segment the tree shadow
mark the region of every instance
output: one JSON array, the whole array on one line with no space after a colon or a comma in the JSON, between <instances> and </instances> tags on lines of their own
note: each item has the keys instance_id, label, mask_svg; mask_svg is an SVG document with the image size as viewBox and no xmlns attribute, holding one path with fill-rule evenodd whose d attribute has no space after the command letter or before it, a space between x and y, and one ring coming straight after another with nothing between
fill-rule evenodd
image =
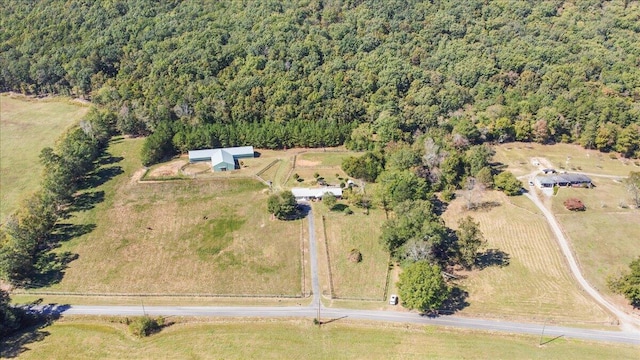
<instances>
[{"instance_id":1,"label":"tree shadow","mask_svg":"<svg viewBox=\"0 0 640 360\"><path fill-rule=\"evenodd\" d=\"M295 214L286 218L286 219L283 220L290 221L297 220L301 219L306 218L311 210L311 206L309 204L303 203L298 203L297 206L297 210Z\"/></svg>"},{"instance_id":2,"label":"tree shadow","mask_svg":"<svg viewBox=\"0 0 640 360\"><path fill-rule=\"evenodd\" d=\"M119 166L109 166L105 167L102 167L90 173L85 177L81 183L78 188L81 190L86 189L95 188L102 185L116 176L121 174L125 171Z\"/></svg>"},{"instance_id":3,"label":"tree shadow","mask_svg":"<svg viewBox=\"0 0 640 360\"><path fill-rule=\"evenodd\" d=\"M336 204L329 210L332 211L339 212L343 212L347 207L348 209L348 205L344 204Z\"/></svg>"},{"instance_id":4,"label":"tree shadow","mask_svg":"<svg viewBox=\"0 0 640 360\"><path fill-rule=\"evenodd\" d=\"M26 346L43 340L51 334L43 329L51 325L54 321L58 319L62 313L70 307L67 305L60 306L53 304L47 305L36 310L34 306L38 304L42 299L24 307L24 319L21 320L25 327L10 335L0 339L0 358L16 358L30 349Z\"/></svg>"},{"instance_id":5,"label":"tree shadow","mask_svg":"<svg viewBox=\"0 0 640 360\"><path fill-rule=\"evenodd\" d=\"M96 224L80 224L58 223L54 227L50 235L49 240L49 244L55 244L69 240L89 233L96 228Z\"/></svg>"},{"instance_id":6,"label":"tree shadow","mask_svg":"<svg viewBox=\"0 0 640 360\"><path fill-rule=\"evenodd\" d=\"M440 216L447 210L448 204L449 203L445 202L434 196L431 200L431 201L434 206L434 213L439 216Z\"/></svg>"},{"instance_id":7,"label":"tree shadow","mask_svg":"<svg viewBox=\"0 0 640 360\"><path fill-rule=\"evenodd\" d=\"M121 162L124 158L120 156L115 156L115 157L108 153L105 153L105 155L98 159L97 164L101 166L106 165L113 164Z\"/></svg>"},{"instance_id":8,"label":"tree shadow","mask_svg":"<svg viewBox=\"0 0 640 360\"><path fill-rule=\"evenodd\" d=\"M100 190L100 191L89 192L85 192L76 196L72 204L69 208L69 212L87 211L95 207L95 205L104 201L105 195L104 191Z\"/></svg>"},{"instance_id":9,"label":"tree shadow","mask_svg":"<svg viewBox=\"0 0 640 360\"><path fill-rule=\"evenodd\" d=\"M503 205L499 202L495 201L481 201L483 202L473 203L472 207L469 208L469 210L476 211L489 211L494 208Z\"/></svg>"},{"instance_id":10,"label":"tree shadow","mask_svg":"<svg viewBox=\"0 0 640 360\"><path fill-rule=\"evenodd\" d=\"M468 296L468 292L456 286L457 287L453 287L449 296L438 311L438 313L447 315L448 314L453 314L458 311L462 310L470 305L467 301Z\"/></svg>"},{"instance_id":11,"label":"tree shadow","mask_svg":"<svg viewBox=\"0 0 640 360\"><path fill-rule=\"evenodd\" d=\"M498 249L487 249L486 251L478 255L476 259L475 264L478 268L483 269L492 266L504 267L509 265L510 261L510 255L507 253Z\"/></svg>"},{"instance_id":12,"label":"tree shadow","mask_svg":"<svg viewBox=\"0 0 640 360\"><path fill-rule=\"evenodd\" d=\"M59 283L64 276L66 268L68 268L68 264L79 258L79 255L74 253L68 252L57 253L51 252L46 252L39 256L36 265L36 273L31 278L31 282L24 287L27 288L36 288L45 287Z\"/></svg>"}]
</instances>

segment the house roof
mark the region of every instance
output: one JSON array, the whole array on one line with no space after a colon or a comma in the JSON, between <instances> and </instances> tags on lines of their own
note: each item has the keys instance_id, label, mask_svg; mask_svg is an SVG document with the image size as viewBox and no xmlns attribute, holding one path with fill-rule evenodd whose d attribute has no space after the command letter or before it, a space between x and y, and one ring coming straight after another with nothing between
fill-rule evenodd
<instances>
[{"instance_id":1,"label":"house roof","mask_svg":"<svg viewBox=\"0 0 640 360\"><path fill-rule=\"evenodd\" d=\"M320 188L292 188L291 191L296 198L322 198L325 193L330 193L337 197L342 197L342 188L338 187L322 187Z\"/></svg>"},{"instance_id":2,"label":"house roof","mask_svg":"<svg viewBox=\"0 0 640 360\"><path fill-rule=\"evenodd\" d=\"M541 184L564 184L569 183L573 184L586 183L590 183L591 179L586 175L573 173L569 174L559 174L547 176L536 176L536 180Z\"/></svg>"}]
</instances>

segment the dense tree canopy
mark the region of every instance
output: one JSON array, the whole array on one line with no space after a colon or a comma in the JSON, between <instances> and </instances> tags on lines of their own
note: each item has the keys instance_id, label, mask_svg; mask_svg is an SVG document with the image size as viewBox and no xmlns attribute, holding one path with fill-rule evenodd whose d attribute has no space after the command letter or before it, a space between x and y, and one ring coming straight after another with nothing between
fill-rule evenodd
<instances>
[{"instance_id":1,"label":"dense tree canopy","mask_svg":"<svg viewBox=\"0 0 640 360\"><path fill-rule=\"evenodd\" d=\"M450 291L443 279L440 267L436 265L432 265L426 261L419 261L413 263L406 267L400 275L398 286L399 294L404 307L424 311L433 311L438 309L448 297Z\"/></svg>"},{"instance_id":2,"label":"dense tree canopy","mask_svg":"<svg viewBox=\"0 0 640 360\"><path fill-rule=\"evenodd\" d=\"M438 126L460 151L484 141L578 142L584 146L636 157L640 148L640 68L636 62L640 52L640 4L636 1L505 1L443 1L400 0L324 1L320 0L256 1L207 0L195 2L136 0L95 1L61 0L38 2L6 0L0 10L4 30L0 33L0 91L17 91L29 94L74 94L87 97L117 113L117 127L123 133L143 135L157 131L164 122L173 123L168 133L148 141L150 161L172 152L207 146L250 144L259 147L324 146L344 143L359 150L371 150L374 142L413 141L416 134L428 133ZM456 167L455 157L445 165Z\"/></svg>"}]
</instances>

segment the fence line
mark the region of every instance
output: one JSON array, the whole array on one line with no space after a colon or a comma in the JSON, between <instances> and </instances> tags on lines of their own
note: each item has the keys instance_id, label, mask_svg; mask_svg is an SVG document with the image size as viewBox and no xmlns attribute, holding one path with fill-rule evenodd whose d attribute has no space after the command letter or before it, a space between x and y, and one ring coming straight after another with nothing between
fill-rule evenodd
<instances>
[{"instance_id":1,"label":"fence line","mask_svg":"<svg viewBox=\"0 0 640 360\"><path fill-rule=\"evenodd\" d=\"M221 298L229 297L230 298L287 298L296 299L308 297L304 294L291 295L281 294L213 294L207 293L203 294L197 293L187 293L183 294L167 293L93 293L71 292L36 291L13 290L11 294L20 295L40 295L63 296L94 297L177 297L198 297Z\"/></svg>"}]
</instances>

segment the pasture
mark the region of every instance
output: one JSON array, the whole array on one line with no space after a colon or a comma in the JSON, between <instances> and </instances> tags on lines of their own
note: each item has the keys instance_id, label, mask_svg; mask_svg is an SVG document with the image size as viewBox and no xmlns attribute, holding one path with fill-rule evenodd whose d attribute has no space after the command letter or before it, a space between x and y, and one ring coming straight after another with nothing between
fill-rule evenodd
<instances>
[{"instance_id":1,"label":"pasture","mask_svg":"<svg viewBox=\"0 0 640 360\"><path fill-rule=\"evenodd\" d=\"M608 325L611 320L608 314L580 290L572 277L556 242L544 218L525 197L510 198L497 191L486 191L481 200L500 205L486 210L467 211L465 207L466 203L462 196L451 202L443 216L448 226L455 229L459 218L469 215L477 221L487 241L487 249L496 249L508 258L508 265L501 267L496 259L486 257L487 267L462 274L467 277L458 284L469 293L467 300L469 306L460 311L461 315L495 318L526 319L530 321L549 321L557 323Z\"/></svg>"},{"instance_id":2,"label":"pasture","mask_svg":"<svg viewBox=\"0 0 640 360\"><path fill-rule=\"evenodd\" d=\"M531 162L531 158L545 158L550 162L550 166L556 169L571 172L579 172L625 176L631 171L640 171L640 160L625 159L613 154L602 153L596 150L587 150L578 145L561 143L553 145L544 145L533 143L514 142L494 146L496 153L493 160L504 164L517 176L524 175L538 169Z\"/></svg>"},{"instance_id":3,"label":"pasture","mask_svg":"<svg viewBox=\"0 0 640 360\"><path fill-rule=\"evenodd\" d=\"M319 327L313 325L311 319L192 319L168 318L174 324L149 337L140 339L133 337L119 318L71 317L58 320L52 325L25 337L31 341L20 341L13 338L6 340L0 354L9 358L19 353L23 359L97 359L106 358L129 359L183 359L187 358L262 359L300 358L307 359L384 359L429 358L460 359L464 358L561 359L575 358L584 359L637 359L638 349L634 346L582 341L560 338L539 347L540 336L514 335L406 324L355 322L345 319Z\"/></svg>"},{"instance_id":4,"label":"pasture","mask_svg":"<svg viewBox=\"0 0 640 360\"><path fill-rule=\"evenodd\" d=\"M56 140L67 128L76 123L85 115L89 108L62 98L48 99L30 99L25 97L13 96L3 93L0 97L0 223L3 223L7 216L17 208L20 199L37 189L42 167L39 161L40 150L45 147L54 145Z\"/></svg>"},{"instance_id":5,"label":"pasture","mask_svg":"<svg viewBox=\"0 0 640 360\"><path fill-rule=\"evenodd\" d=\"M340 211L330 211L321 203L317 203L314 207L318 240L323 240L319 245L319 252L326 253L328 249L333 286L333 297L340 299L361 299L383 301L385 296L385 288L389 258L389 254L380 243L381 224L385 219L384 211L377 209L372 209L367 216L362 209L352 207L353 215L346 215ZM348 258L352 249L358 249L362 256L362 262L353 262ZM326 230L326 239L323 231Z\"/></svg>"},{"instance_id":6,"label":"pasture","mask_svg":"<svg viewBox=\"0 0 640 360\"><path fill-rule=\"evenodd\" d=\"M70 251L79 255L78 259L71 262L61 282L51 286L46 290L92 293L139 293L261 295L301 295L301 232L302 220L284 222L272 220L266 209L267 189L259 181L247 179L225 179L136 182L140 172L139 154L143 139L117 139L113 140L108 150L115 160L108 167L120 168L114 177L88 192L101 193L104 199L85 210L74 213L70 223L96 227L91 231L62 244L60 251Z\"/></svg>"},{"instance_id":7,"label":"pasture","mask_svg":"<svg viewBox=\"0 0 640 360\"><path fill-rule=\"evenodd\" d=\"M598 289L602 292L610 294L606 282L607 276L616 276L622 271L628 271L628 264L640 254L640 209L629 208L629 195L624 184L605 178L594 178L596 187L592 189L572 188L560 188L557 195L552 198L552 209L564 230L571 240L572 247L577 256L586 278ZM584 203L587 209L583 212L572 212L565 209L563 202L568 198L578 198Z\"/></svg>"}]
</instances>

